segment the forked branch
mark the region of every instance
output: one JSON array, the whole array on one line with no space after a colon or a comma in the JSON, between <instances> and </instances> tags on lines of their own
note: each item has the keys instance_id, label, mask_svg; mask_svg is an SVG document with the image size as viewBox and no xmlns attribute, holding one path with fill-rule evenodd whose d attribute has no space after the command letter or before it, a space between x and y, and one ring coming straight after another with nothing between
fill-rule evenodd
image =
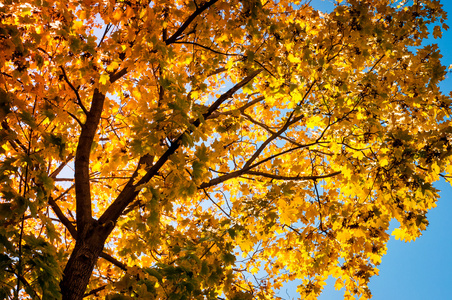
<instances>
[{"instance_id":1,"label":"forked branch","mask_svg":"<svg viewBox=\"0 0 452 300\"><path fill-rule=\"evenodd\" d=\"M134 181L137 175L135 173L114 201L107 209L99 219L100 224L104 224L110 222L116 223L116 220L121 216L123 212L134 200L138 195L141 189L140 186L149 182L159 171L168 160L171 155L175 153L182 143L183 138L185 134L192 134L191 130L188 129L176 139L173 142L164 154L158 159L141 179L136 184ZM256 70L219 97L208 109L203 115L203 118L206 119L220 107L220 105L230 98L239 90L257 76L263 70ZM201 120L197 119L191 124L198 128L201 124Z\"/></svg>"},{"instance_id":2,"label":"forked branch","mask_svg":"<svg viewBox=\"0 0 452 300\"><path fill-rule=\"evenodd\" d=\"M171 44L177 40L182 34L185 30L194 20L194 19L211 6L217 2L219 1L217 0L211 0L206 2L202 5L198 7L197 8L178 29L171 37L165 40L165 42L167 45Z\"/></svg>"}]
</instances>

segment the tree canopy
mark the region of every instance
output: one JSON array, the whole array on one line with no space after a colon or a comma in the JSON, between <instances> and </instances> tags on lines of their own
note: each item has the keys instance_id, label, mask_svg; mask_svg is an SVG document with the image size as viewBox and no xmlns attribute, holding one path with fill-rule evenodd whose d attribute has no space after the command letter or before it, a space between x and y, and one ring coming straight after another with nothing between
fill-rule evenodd
<instances>
[{"instance_id":1,"label":"tree canopy","mask_svg":"<svg viewBox=\"0 0 452 300\"><path fill-rule=\"evenodd\" d=\"M275 294L287 281L300 280L297 291L302 299L316 299L329 276L336 278L336 288L345 288L345 299L370 298L369 279L376 274L389 238L389 222L395 218L401 225L393 232L398 240L415 240L428 225L426 215L439 197L432 183L451 174L451 98L441 93L437 85L446 75L438 46L422 44L431 33L437 38L446 27L446 15L438 1L355 0L337 1L334 11L327 14L313 9L308 1L264 0L104 0L51 1L41 0L5 0L0 6L0 298L75 299L105 297L109 299L275 299Z\"/></svg>"}]
</instances>

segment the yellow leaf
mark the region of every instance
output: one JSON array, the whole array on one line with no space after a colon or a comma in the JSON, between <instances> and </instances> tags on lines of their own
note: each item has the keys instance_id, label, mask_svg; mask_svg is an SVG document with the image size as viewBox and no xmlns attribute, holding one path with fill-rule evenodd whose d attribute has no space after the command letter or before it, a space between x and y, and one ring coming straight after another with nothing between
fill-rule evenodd
<instances>
[{"instance_id":1,"label":"yellow leaf","mask_svg":"<svg viewBox=\"0 0 452 300\"><path fill-rule=\"evenodd\" d=\"M311 129L322 125L320 121L321 121L322 118L319 116L311 116L313 117L309 117L306 122L306 127Z\"/></svg>"},{"instance_id":2,"label":"yellow leaf","mask_svg":"<svg viewBox=\"0 0 452 300\"><path fill-rule=\"evenodd\" d=\"M113 14L113 19L116 21L120 21L122 18L123 13L122 13L121 9L116 9L114 13Z\"/></svg>"},{"instance_id":3,"label":"yellow leaf","mask_svg":"<svg viewBox=\"0 0 452 300\"><path fill-rule=\"evenodd\" d=\"M105 85L106 85L110 78L109 75L104 73L105 74L101 74L99 79L99 83Z\"/></svg>"},{"instance_id":4,"label":"yellow leaf","mask_svg":"<svg viewBox=\"0 0 452 300\"><path fill-rule=\"evenodd\" d=\"M83 28L84 24L83 26L83 21L79 21L78 20L74 21L73 29L74 27L75 31L78 31L79 29Z\"/></svg>"},{"instance_id":5,"label":"yellow leaf","mask_svg":"<svg viewBox=\"0 0 452 300\"><path fill-rule=\"evenodd\" d=\"M339 290L343 288L344 287L344 283L343 283L342 279L338 278L335 283L335 285L334 285L336 290Z\"/></svg>"},{"instance_id":6,"label":"yellow leaf","mask_svg":"<svg viewBox=\"0 0 452 300\"><path fill-rule=\"evenodd\" d=\"M407 242L409 242L413 240L415 238L407 232L406 229L398 228L397 228L393 230L392 234L395 238L397 240L401 240Z\"/></svg>"},{"instance_id":7,"label":"yellow leaf","mask_svg":"<svg viewBox=\"0 0 452 300\"><path fill-rule=\"evenodd\" d=\"M336 236L337 239L342 242L346 242L351 238L351 234L349 230L345 229L339 231Z\"/></svg>"},{"instance_id":8,"label":"yellow leaf","mask_svg":"<svg viewBox=\"0 0 452 300\"><path fill-rule=\"evenodd\" d=\"M433 172L435 173L433 174L439 174L440 172L440 168L436 162L432 163L431 167Z\"/></svg>"},{"instance_id":9,"label":"yellow leaf","mask_svg":"<svg viewBox=\"0 0 452 300\"><path fill-rule=\"evenodd\" d=\"M380 166L384 167L390 164L389 163L389 162L387 158L383 158L382 160L381 158L379 165L380 163Z\"/></svg>"}]
</instances>

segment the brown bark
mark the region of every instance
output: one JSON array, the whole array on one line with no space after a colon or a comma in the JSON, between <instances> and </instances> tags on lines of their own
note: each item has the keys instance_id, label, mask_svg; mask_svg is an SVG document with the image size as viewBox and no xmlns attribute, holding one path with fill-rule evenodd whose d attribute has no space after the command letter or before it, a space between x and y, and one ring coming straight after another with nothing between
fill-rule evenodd
<instances>
[{"instance_id":1,"label":"brown bark","mask_svg":"<svg viewBox=\"0 0 452 300\"><path fill-rule=\"evenodd\" d=\"M53 207L59 218L69 229L74 238L76 238L76 243L68 262L63 272L63 278L60 285L63 300L81 300L83 297L96 262L102 252L106 239L114 227L114 222L108 222L103 225L92 218L90 185L89 176L89 168L91 147L99 125L105 99L105 95L101 93L98 89L94 89L90 110L86 114L86 121L82 126L75 157L75 180L76 210L77 228L75 229L58 210L55 204ZM110 75L110 82L112 83L125 75L128 70L124 69L116 73Z\"/></svg>"},{"instance_id":2,"label":"brown bark","mask_svg":"<svg viewBox=\"0 0 452 300\"><path fill-rule=\"evenodd\" d=\"M83 298L93 270L98 258L101 254L106 240L114 226L112 223L101 225L94 221L90 225L86 226L83 234L78 233L78 238L69 260L63 272L63 278L60 284L61 291L63 300L79 300Z\"/></svg>"},{"instance_id":3,"label":"brown bark","mask_svg":"<svg viewBox=\"0 0 452 300\"><path fill-rule=\"evenodd\" d=\"M83 231L85 226L89 224L92 220L91 199L89 176L90 151L100 120L106 95L100 93L98 89L95 89L92 99L91 108L86 117L86 121L82 128L77 147L75 159L75 182L76 204L77 228L78 231Z\"/></svg>"}]
</instances>

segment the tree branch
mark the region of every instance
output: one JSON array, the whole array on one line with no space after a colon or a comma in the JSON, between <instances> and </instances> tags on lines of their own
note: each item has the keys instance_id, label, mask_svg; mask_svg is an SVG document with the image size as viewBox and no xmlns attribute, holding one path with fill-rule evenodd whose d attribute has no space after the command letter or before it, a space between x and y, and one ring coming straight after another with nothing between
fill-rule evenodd
<instances>
[{"instance_id":1,"label":"tree branch","mask_svg":"<svg viewBox=\"0 0 452 300\"><path fill-rule=\"evenodd\" d=\"M257 121L252 118L248 114L244 114L242 115L252 123L259 126L267 131L271 134L272 134L276 133L265 124ZM280 135L279 138L285 140L290 143L296 146L302 146L302 144L293 140L293 139L287 137L283 135Z\"/></svg>"},{"instance_id":2,"label":"tree branch","mask_svg":"<svg viewBox=\"0 0 452 300\"><path fill-rule=\"evenodd\" d=\"M286 131L288 127L303 119L305 115L300 115L292 120L288 119L282 128L270 136L256 151L250 159L248 159L243 168L243 169L247 169L257 158L266 147L269 143L278 137L284 132Z\"/></svg>"},{"instance_id":3,"label":"tree branch","mask_svg":"<svg viewBox=\"0 0 452 300\"><path fill-rule=\"evenodd\" d=\"M174 44L187 44L197 46L204 49L220 55L229 56L243 56L242 54L232 53L227 53L221 52L217 50L211 48L207 46L202 45L198 43L189 41L175 41L171 43Z\"/></svg>"},{"instance_id":4,"label":"tree branch","mask_svg":"<svg viewBox=\"0 0 452 300\"><path fill-rule=\"evenodd\" d=\"M20 147L24 152L27 152L27 148L23 145L21 141L16 138L17 139L11 140L9 140L9 142L13 148L17 151L18 151L16 147ZM4 129L5 130L9 132L14 132L10 127L6 121L7 120L3 120L1 123L1 124Z\"/></svg>"},{"instance_id":5,"label":"tree branch","mask_svg":"<svg viewBox=\"0 0 452 300\"><path fill-rule=\"evenodd\" d=\"M79 237L84 235L84 228L93 221L92 215L90 186L89 161L91 148L100 120L105 99L105 95L96 88L93 93L90 111L87 113L85 125L83 123L76 151L75 160L75 172L74 176L75 180L76 207L77 229L79 233ZM127 67L110 75L110 83L113 83L127 73Z\"/></svg>"},{"instance_id":6,"label":"tree branch","mask_svg":"<svg viewBox=\"0 0 452 300\"><path fill-rule=\"evenodd\" d=\"M49 197L48 203L49 203L52 208L52 209L58 218L61 222L68 230L73 238L76 239L77 237L77 231L73 224L72 223L64 214L56 202L53 198L54 197Z\"/></svg>"},{"instance_id":7,"label":"tree branch","mask_svg":"<svg viewBox=\"0 0 452 300\"><path fill-rule=\"evenodd\" d=\"M310 143L312 144L301 145L297 147L291 148L263 159L258 162L251 165L246 168L243 168L239 170L231 172L226 174L210 180L210 181L202 183L202 184L197 188L202 189L217 185L228 180L242 175L248 173L248 171L264 163L277 157L285 154L299 149L306 148L315 144L317 143Z\"/></svg>"},{"instance_id":8,"label":"tree branch","mask_svg":"<svg viewBox=\"0 0 452 300\"><path fill-rule=\"evenodd\" d=\"M66 73L64 68L61 65L60 68L62 70L63 74L63 76L67 84L68 84L75 94L77 99L77 101L79 105L85 114L85 116L88 112L84 105L83 104L80 96L77 89L75 88L69 80Z\"/></svg>"},{"instance_id":9,"label":"tree branch","mask_svg":"<svg viewBox=\"0 0 452 300\"><path fill-rule=\"evenodd\" d=\"M245 115L246 116L244 113L244 111L248 108L261 101L265 99L265 97L263 96L259 96L251 101L236 109L231 110L223 112L218 112L218 115L232 115L237 111Z\"/></svg>"},{"instance_id":10,"label":"tree branch","mask_svg":"<svg viewBox=\"0 0 452 300\"><path fill-rule=\"evenodd\" d=\"M258 162L253 164L254 165L249 166L248 170L250 170L256 167L257 166L262 164L277 157L298 149L307 148L314 145L319 144L321 143L319 142L311 142L313 143L298 146L293 148L288 149L279 153L275 154L263 159Z\"/></svg>"},{"instance_id":11,"label":"tree branch","mask_svg":"<svg viewBox=\"0 0 452 300\"><path fill-rule=\"evenodd\" d=\"M42 300L41 299L37 293L30 284L25 278L24 276L17 274L15 274L19 276L19 280L26 286L28 287L28 289L32 291L34 295L33 296L34 299Z\"/></svg>"},{"instance_id":12,"label":"tree branch","mask_svg":"<svg viewBox=\"0 0 452 300\"><path fill-rule=\"evenodd\" d=\"M94 289L89 292L84 294L83 298L93 295L94 295L103 290L107 287L107 285L103 285L99 287Z\"/></svg>"},{"instance_id":13,"label":"tree branch","mask_svg":"<svg viewBox=\"0 0 452 300\"><path fill-rule=\"evenodd\" d=\"M118 196L102 215L99 219L100 224L104 224L108 222L116 223L116 221L122 214L122 213L126 208L137 196L141 190L140 186L150 181L158 172L167 161L172 154L175 153L182 143L183 138L185 134L190 134L192 131L188 129L176 139L162 156L158 159L141 179L135 184L134 183L135 175L131 178ZM208 108L207 112L203 114L203 119L208 119L211 114L218 109L221 104L231 97L240 89L256 77L263 70L256 70L250 74L222 95ZM199 127L201 123L201 119L197 119L191 124L196 127Z\"/></svg>"},{"instance_id":14,"label":"tree branch","mask_svg":"<svg viewBox=\"0 0 452 300\"><path fill-rule=\"evenodd\" d=\"M75 121L76 119L76 121L82 128L83 124L80 120L80 119L76 118L78 117L76 116L70 112L66 110L66 113L70 115L68 116L71 116Z\"/></svg>"},{"instance_id":15,"label":"tree branch","mask_svg":"<svg viewBox=\"0 0 452 300\"><path fill-rule=\"evenodd\" d=\"M209 187L217 185L223 182L233 178L237 177L241 175L246 171L242 169L240 170L234 171L230 173L226 174L210 180L210 181L202 183L198 188L199 189L205 189Z\"/></svg>"},{"instance_id":16,"label":"tree branch","mask_svg":"<svg viewBox=\"0 0 452 300\"><path fill-rule=\"evenodd\" d=\"M329 174L321 175L301 176L284 176L266 173L258 171L246 171L245 174L247 174L265 177L278 180L298 181L307 180L314 180L327 178L335 176L341 174L341 171L334 172Z\"/></svg>"},{"instance_id":17,"label":"tree branch","mask_svg":"<svg viewBox=\"0 0 452 300\"><path fill-rule=\"evenodd\" d=\"M127 271L127 265L119 261L110 255L105 252L102 252L100 255L101 258L103 258L114 265L125 271Z\"/></svg>"},{"instance_id":18,"label":"tree branch","mask_svg":"<svg viewBox=\"0 0 452 300\"><path fill-rule=\"evenodd\" d=\"M230 219L232 219L230 215L231 214L229 214L217 203L213 200L206 190L207 189L203 189L204 192L208 199L218 208Z\"/></svg>"},{"instance_id":19,"label":"tree branch","mask_svg":"<svg viewBox=\"0 0 452 300\"><path fill-rule=\"evenodd\" d=\"M71 160L75 157L73 156L75 155L71 154L53 171L49 176L49 177L55 180L58 175L62 170L69 162Z\"/></svg>"},{"instance_id":20,"label":"tree branch","mask_svg":"<svg viewBox=\"0 0 452 300\"><path fill-rule=\"evenodd\" d=\"M99 48L101 45L106 35L110 29L112 25L109 22L106 26L106 29L105 29L100 41L99 42L97 46Z\"/></svg>"},{"instance_id":21,"label":"tree branch","mask_svg":"<svg viewBox=\"0 0 452 300\"><path fill-rule=\"evenodd\" d=\"M204 11L217 2L219 1L217 0L210 0L205 3L196 9L194 13L188 17L188 18L171 37L165 40L165 43L168 45L174 43L180 36L188 26L192 23L194 19Z\"/></svg>"},{"instance_id":22,"label":"tree branch","mask_svg":"<svg viewBox=\"0 0 452 300\"><path fill-rule=\"evenodd\" d=\"M207 76L208 77L216 75L221 73L225 71L226 71L228 70L224 67L221 67L217 69L208 73Z\"/></svg>"},{"instance_id":23,"label":"tree branch","mask_svg":"<svg viewBox=\"0 0 452 300\"><path fill-rule=\"evenodd\" d=\"M129 71L127 70L129 69L125 68L112 74L110 74L110 83L113 83L119 79L123 76Z\"/></svg>"},{"instance_id":24,"label":"tree branch","mask_svg":"<svg viewBox=\"0 0 452 300\"><path fill-rule=\"evenodd\" d=\"M260 73L263 71L260 69L255 71L251 73L240 82L218 98L209 108L207 112L203 115L204 119L208 119L208 118L213 112L217 110L222 103L233 96L237 91L247 84L253 79ZM196 126L196 127L200 125L200 120L198 119L192 124Z\"/></svg>"},{"instance_id":25,"label":"tree branch","mask_svg":"<svg viewBox=\"0 0 452 300\"><path fill-rule=\"evenodd\" d=\"M77 229L81 236L82 235L85 227L92 222L91 196L90 189L89 161L91 148L100 120L106 95L103 94L96 88L93 93L91 107L87 115L85 124L83 124L76 151L75 160L75 172L74 176L75 180L76 207Z\"/></svg>"},{"instance_id":26,"label":"tree branch","mask_svg":"<svg viewBox=\"0 0 452 300\"><path fill-rule=\"evenodd\" d=\"M261 101L265 99L265 97L263 96L259 96L252 100L253 101L248 102L244 105L237 109L241 112L243 112L248 108Z\"/></svg>"},{"instance_id":27,"label":"tree branch","mask_svg":"<svg viewBox=\"0 0 452 300\"><path fill-rule=\"evenodd\" d=\"M54 211L58 218L69 231L71 235L74 239L77 239L77 231L70 220L66 217L57 204L55 200L51 197L49 197L49 203ZM127 271L127 266L105 252L102 252L99 256L103 258L116 266L125 271Z\"/></svg>"},{"instance_id":28,"label":"tree branch","mask_svg":"<svg viewBox=\"0 0 452 300\"><path fill-rule=\"evenodd\" d=\"M61 194L56 198L53 200L57 201L63 197L73 188L74 188L75 185L74 184L72 185L68 188Z\"/></svg>"}]
</instances>

